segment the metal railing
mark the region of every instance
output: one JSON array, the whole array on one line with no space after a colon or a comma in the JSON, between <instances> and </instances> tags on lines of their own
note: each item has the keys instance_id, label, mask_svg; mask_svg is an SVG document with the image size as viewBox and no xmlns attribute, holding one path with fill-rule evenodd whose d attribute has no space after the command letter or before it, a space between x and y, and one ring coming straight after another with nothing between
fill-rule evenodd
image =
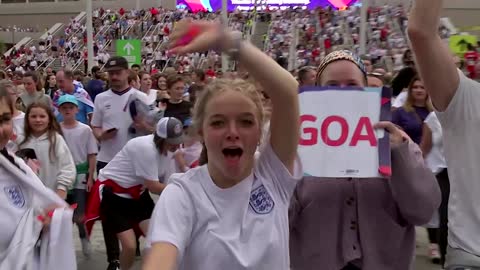
<instances>
[{"instance_id":1,"label":"metal railing","mask_svg":"<svg viewBox=\"0 0 480 270\"><path fill-rule=\"evenodd\" d=\"M266 52L268 51L270 44L270 34L272 30L273 21L269 23L268 29L266 34L266 38L263 37L261 38L264 38L263 43L264 41L263 51Z\"/></svg>"}]
</instances>

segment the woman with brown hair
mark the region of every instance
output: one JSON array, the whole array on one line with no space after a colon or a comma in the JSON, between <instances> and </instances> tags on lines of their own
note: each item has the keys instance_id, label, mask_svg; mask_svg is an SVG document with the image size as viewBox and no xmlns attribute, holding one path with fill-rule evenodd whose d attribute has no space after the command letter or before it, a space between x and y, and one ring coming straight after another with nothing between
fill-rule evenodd
<instances>
[{"instance_id":1,"label":"woman with brown hair","mask_svg":"<svg viewBox=\"0 0 480 270\"><path fill-rule=\"evenodd\" d=\"M171 98L170 97L167 91L168 91L167 84L167 75L162 73L163 74L159 74L155 77L157 78L155 86L156 85L157 87L155 88L159 91L157 93L158 95L157 100L167 99Z\"/></svg>"},{"instance_id":2,"label":"woman with brown hair","mask_svg":"<svg viewBox=\"0 0 480 270\"><path fill-rule=\"evenodd\" d=\"M148 97L149 102L153 103L157 101L157 94L158 90L152 89L152 78L150 74L148 72L144 71L139 71L138 75L140 79L140 86L139 90L146 94Z\"/></svg>"},{"instance_id":3,"label":"woman with brown hair","mask_svg":"<svg viewBox=\"0 0 480 270\"><path fill-rule=\"evenodd\" d=\"M396 124L404 130L412 139L416 143L420 145L422 139L424 123L428 116L433 110L433 108L427 92L421 79L416 75L409 84L407 92L407 98L404 105L393 112L392 117L392 122ZM440 254L438 244L438 228L427 228L430 243L429 248L429 257L433 263L440 263Z\"/></svg>"},{"instance_id":4,"label":"woman with brown hair","mask_svg":"<svg viewBox=\"0 0 480 270\"><path fill-rule=\"evenodd\" d=\"M52 101L50 97L43 92L43 85L41 79L36 72L26 72L23 77L23 81L25 88L26 92L19 97L23 103L23 108L26 110L29 105L35 102L42 102L46 104L51 108L53 108Z\"/></svg>"},{"instance_id":5,"label":"woman with brown hair","mask_svg":"<svg viewBox=\"0 0 480 270\"><path fill-rule=\"evenodd\" d=\"M408 89L408 94L407 99L404 105L393 112L392 117L392 122L402 128L410 137L415 143L420 144L422 136L422 131L423 123L429 114L433 111L433 107L431 103L422 81L419 77L414 77L410 83Z\"/></svg>"}]
</instances>

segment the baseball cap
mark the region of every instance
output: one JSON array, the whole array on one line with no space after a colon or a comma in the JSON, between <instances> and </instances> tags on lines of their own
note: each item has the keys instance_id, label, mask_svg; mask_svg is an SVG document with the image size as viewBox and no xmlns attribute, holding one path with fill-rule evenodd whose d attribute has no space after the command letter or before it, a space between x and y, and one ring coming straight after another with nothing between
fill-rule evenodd
<instances>
[{"instance_id":1,"label":"baseball cap","mask_svg":"<svg viewBox=\"0 0 480 270\"><path fill-rule=\"evenodd\" d=\"M183 143L184 136L183 135L183 126L181 121L173 117L162 117L164 118L160 119L156 126L156 135L166 140L167 143L172 144L179 144Z\"/></svg>"},{"instance_id":2,"label":"baseball cap","mask_svg":"<svg viewBox=\"0 0 480 270\"><path fill-rule=\"evenodd\" d=\"M128 61L123 57L119 56L114 56L109 59L105 65L105 70L108 71L120 70L125 69L129 69Z\"/></svg>"},{"instance_id":3,"label":"baseball cap","mask_svg":"<svg viewBox=\"0 0 480 270\"><path fill-rule=\"evenodd\" d=\"M78 108L78 102L75 96L67 94L60 96L57 103L59 107L64 104L67 103L71 103L77 106Z\"/></svg>"}]
</instances>

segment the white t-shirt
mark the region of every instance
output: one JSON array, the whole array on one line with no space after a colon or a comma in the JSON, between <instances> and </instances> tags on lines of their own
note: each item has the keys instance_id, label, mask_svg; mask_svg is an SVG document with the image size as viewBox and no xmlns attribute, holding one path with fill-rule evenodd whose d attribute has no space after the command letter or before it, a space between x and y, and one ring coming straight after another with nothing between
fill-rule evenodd
<instances>
[{"instance_id":1,"label":"white t-shirt","mask_svg":"<svg viewBox=\"0 0 480 270\"><path fill-rule=\"evenodd\" d=\"M133 122L129 110L129 96L135 93L136 89L132 88L127 92L121 95L114 93L111 89L96 96L94 104L94 110L91 122L92 127L100 127L105 131L114 128L118 129L116 136L112 139L106 140L100 142L100 150L98 154L97 160L103 162L109 162L125 145L129 139L128 130Z\"/></svg>"},{"instance_id":2,"label":"white t-shirt","mask_svg":"<svg viewBox=\"0 0 480 270\"><path fill-rule=\"evenodd\" d=\"M301 166L298 157L295 166L295 172L293 178L268 144L254 165L253 174L231 188L222 189L215 185L209 174L206 165L190 170L184 174L173 175L157 203L151 218L147 240L147 245L160 242L171 243L177 247L179 256L180 270L199 269L226 269L230 270L259 269L289 269L289 235L288 208L291 196L298 181L302 176Z\"/></svg>"},{"instance_id":3,"label":"white t-shirt","mask_svg":"<svg viewBox=\"0 0 480 270\"><path fill-rule=\"evenodd\" d=\"M463 73L459 71L460 81L457 91L445 112L436 112L441 123L443 130L445 156L447 161L450 184L450 195L448 208L449 224L448 242L451 247L460 249L480 257L480 239L479 235L480 221L480 196L477 195L480 190L480 168L479 164L480 160L480 144L478 141L478 135L480 131L480 84L466 77Z\"/></svg>"},{"instance_id":4,"label":"white t-shirt","mask_svg":"<svg viewBox=\"0 0 480 270\"><path fill-rule=\"evenodd\" d=\"M2 233L0 233L0 254L6 251L13 237L19 223L26 211L29 210L32 205L32 197L33 195L31 189L19 180L9 171L2 166L0 166L0 191L0 202L2 206L0 209L0 226L2 229ZM18 158L15 162L22 162Z\"/></svg>"},{"instance_id":5,"label":"white t-shirt","mask_svg":"<svg viewBox=\"0 0 480 270\"><path fill-rule=\"evenodd\" d=\"M88 164L88 155L98 153L98 148L97 141L94 136L92 130L89 126L84 124L78 121L76 126L72 128L67 128L63 125L61 125L64 136L64 138L69 148L72 155L74 161L76 165L87 162ZM86 174L79 174L77 169L77 177L73 188L80 189L86 189Z\"/></svg>"},{"instance_id":6,"label":"white t-shirt","mask_svg":"<svg viewBox=\"0 0 480 270\"><path fill-rule=\"evenodd\" d=\"M153 141L154 135L148 135L131 139L121 150L108 164L105 168L101 170L98 177L101 182L109 179L114 181L121 186L125 188L129 188L139 185L144 185L145 180L158 180L164 183L173 172L173 163L174 161L172 153L168 152L167 156L159 153Z\"/></svg>"},{"instance_id":7,"label":"white t-shirt","mask_svg":"<svg viewBox=\"0 0 480 270\"><path fill-rule=\"evenodd\" d=\"M424 122L430 129L432 133L432 147L430 151L425 160L427 165L432 171L435 174L439 173L442 170L447 167L444 155L443 142L443 136L442 127L437 117L435 112L431 112L427 117Z\"/></svg>"},{"instance_id":8,"label":"white t-shirt","mask_svg":"<svg viewBox=\"0 0 480 270\"><path fill-rule=\"evenodd\" d=\"M147 94L149 103L150 104L154 103L157 99L157 97L158 91L154 89L150 89L148 96Z\"/></svg>"},{"instance_id":9,"label":"white t-shirt","mask_svg":"<svg viewBox=\"0 0 480 270\"><path fill-rule=\"evenodd\" d=\"M203 147L202 143L197 141L193 144L187 147L182 147L181 149L177 150L182 153L186 164L187 166L191 167L193 163L197 161L199 158L202 151ZM177 163L176 166L177 172L182 172L181 168L180 168Z\"/></svg>"},{"instance_id":10,"label":"white t-shirt","mask_svg":"<svg viewBox=\"0 0 480 270\"><path fill-rule=\"evenodd\" d=\"M156 61L160 61L162 56L162 52L160 51L155 51L154 53L154 57Z\"/></svg>"},{"instance_id":11,"label":"white t-shirt","mask_svg":"<svg viewBox=\"0 0 480 270\"><path fill-rule=\"evenodd\" d=\"M394 100L392 104L393 109L394 108L398 108L402 107L405 103L408 97L408 91L402 91Z\"/></svg>"}]
</instances>

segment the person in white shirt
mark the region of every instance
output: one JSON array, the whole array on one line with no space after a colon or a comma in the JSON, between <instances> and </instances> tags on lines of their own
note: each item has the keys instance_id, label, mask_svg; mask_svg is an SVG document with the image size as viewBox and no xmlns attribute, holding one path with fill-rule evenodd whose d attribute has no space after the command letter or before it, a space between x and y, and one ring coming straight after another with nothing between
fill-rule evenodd
<instances>
[{"instance_id":1,"label":"person in white shirt","mask_svg":"<svg viewBox=\"0 0 480 270\"><path fill-rule=\"evenodd\" d=\"M66 207L66 203L45 186L35 174L38 170L33 163L29 162L35 171L25 164L23 160L15 156L5 148L13 133L13 114L14 104L11 100L7 91L4 86L0 84L0 189L5 192L0 192L0 217L0 225L2 229L0 235L0 269L25 269L29 266L35 268L39 267L39 255L44 259L51 260L53 256L63 256L59 260L61 269L68 269L75 264L75 258L67 256L74 254L73 244L69 247L68 242L72 243L71 234L60 233L54 237L64 237L58 246L65 252L60 254L59 250L54 248L48 243L49 237L47 231L52 220L53 212L52 206ZM39 254L34 246L41 236L42 243ZM63 216L55 216L56 220L52 225L56 227L63 220ZM64 231L68 232L69 219L67 224L62 223ZM74 259L68 262L64 259ZM44 232L42 236L42 226Z\"/></svg>"},{"instance_id":2,"label":"person in white shirt","mask_svg":"<svg viewBox=\"0 0 480 270\"><path fill-rule=\"evenodd\" d=\"M131 95L144 94L136 89L130 87L128 83L129 69L127 60L122 57L112 57L106 62L105 69L109 75L111 89L104 92L96 96L94 103L94 110L91 122L91 125L95 136L99 142L100 148L97 158L97 173L109 163L113 158L127 143L131 137L128 132L134 122L129 111L129 105L131 101ZM107 259L112 268L119 265L119 248L115 233L102 221L102 227L104 235L107 253ZM138 127L141 128L141 123Z\"/></svg>"},{"instance_id":3,"label":"person in white shirt","mask_svg":"<svg viewBox=\"0 0 480 270\"><path fill-rule=\"evenodd\" d=\"M444 156L443 137L442 127L437 117L435 112L431 112L427 117L424 122L420 147L425 158L426 163L435 175L439 184L442 196L442 201L439 210L438 215L433 215L437 217L437 221L434 227L438 229L438 240L440 263L443 266L445 262L445 258L447 246L448 226L448 204L450 189L447 167L447 164Z\"/></svg>"},{"instance_id":4,"label":"person in white shirt","mask_svg":"<svg viewBox=\"0 0 480 270\"><path fill-rule=\"evenodd\" d=\"M392 109L395 109L393 110L400 108L404 105L407 100L408 96L408 89L405 89L393 100L392 105Z\"/></svg>"},{"instance_id":5,"label":"person in white shirt","mask_svg":"<svg viewBox=\"0 0 480 270\"><path fill-rule=\"evenodd\" d=\"M76 171L74 162L70 151L62 135L62 131L58 123L55 119L53 112L49 106L43 102L33 102L27 109L25 114L26 122L24 133L24 138L19 137L17 140L19 140L18 149L34 149L40 164L39 177L47 187L55 191L62 199L66 199L67 192L73 184L76 176Z\"/></svg>"},{"instance_id":6,"label":"person in white shirt","mask_svg":"<svg viewBox=\"0 0 480 270\"><path fill-rule=\"evenodd\" d=\"M53 35L49 33L47 33L47 46L51 44L53 37Z\"/></svg>"},{"instance_id":7,"label":"person in white shirt","mask_svg":"<svg viewBox=\"0 0 480 270\"><path fill-rule=\"evenodd\" d=\"M90 127L76 120L76 115L79 109L79 103L74 95L65 94L58 99L58 107L64 121L60 123L62 129L64 138L70 150L76 166L76 178L74 184L67 197L67 201L71 204L77 204L74 214L74 220L77 225L82 246L82 250L85 257L89 258L91 254L91 246L86 234L84 219L84 215L86 206L87 194L90 190L93 184L93 179L95 171L96 157L98 150L97 142Z\"/></svg>"},{"instance_id":8,"label":"person in white shirt","mask_svg":"<svg viewBox=\"0 0 480 270\"><path fill-rule=\"evenodd\" d=\"M190 169L199 166L199 160L200 156L203 147L201 143L197 134L195 134L192 125L192 120L193 119L189 118L183 122L184 132L184 137L185 135L184 143L180 149L175 153L175 163L176 171L180 173L184 173Z\"/></svg>"},{"instance_id":9,"label":"person in white shirt","mask_svg":"<svg viewBox=\"0 0 480 270\"><path fill-rule=\"evenodd\" d=\"M191 27L199 28L199 34L187 45L173 48L172 52L179 55L219 48L236 58L271 97L273 109L271 120L271 138L257 159L255 154L262 135L263 115L262 100L255 86L243 80L218 79L208 85L196 103L193 115L194 127L202 139L208 161L206 165L190 170L186 173L172 176L155 207L146 243L152 246L142 269L227 269L231 270L250 269L289 269L288 218L288 206L296 184L302 176L301 167L297 154L299 135L299 125L298 84L294 77L269 57L251 44L241 40L241 33L223 30L219 22L183 21L177 23L171 39L174 45Z\"/></svg>"},{"instance_id":10,"label":"person in white shirt","mask_svg":"<svg viewBox=\"0 0 480 270\"><path fill-rule=\"evenodd\" d=\"M450 193L448 205L448 245L446 259L446 269L475 269L480 267L480 239L479 235L480 221L480 198L478 194L480 187L479 174L480 176L480 145L477 138L480 130L480 84L466 77L456 66L449 50L445 45L438 33L438 29L443 0L415 0L411 11L408 26L408 32L419 73L432 100L443 130L444 152L448 167L448 172L450 183Z\"/></svg>"},{"instance_id":11,"label":"person in white shirt","mask_svg":"<svg viewBox=\"0 0 480 270\"><path fill-rule=\"evenodd\" d=\"M140 137L130 140L120 152L100 171L98 179L103 186L101 209L102 216L108 223L110 229L116 234L121 243L120 268L126 270L130 269L135 259L136 243L134 228L137 224L145 235L148 230L148 223L154 207L154 203L148 191L159 195L167 185L163 184L173 172L173 154L183 141L183 132L182 123L176 118L164 117L157 123L155 134Z\"/></svg>"},{"instance_id":12,"label":"person in white shirt","mask_svg":"<svg viewBox=\"0 0 480 270\"><path fill-rule=\"evenodd\" d=\"M16 106L13 106L13 133L7 145L7 150L14 152L18 150L18 146L16 142L17 138L24 136L24 123L25 113L17 109ZM11 100L12 104L16 104L19 97L16 86L11 81L7 80L0 80L0 87L3 87L8 93Z\"/></svg>"},{"instance_id":13,"label":"person in white shirt","mask_svg":"<svg viewBox=\"0 0 480 270\"><path fill-rule=\"evenodd\" d=\"M32 205L32 195L29 189L16 181L16 180L7 173L4 167L0 165L0 187L8 192L0 192L0 201L3 205L0 209L2 219L0 219L0 225L2 229L2 233L0 235L0 254L3 254L7 250L15 232L17 226L26 212ZM12 154L8 152L6 147L13 134L13 116L14 104L9 97L10 95L2 83L0 87L0 154L18 167L17 161Z\"/></svg>"},{"instance_id":14,"label":"person in white shirt","mask_svg":"<svg viewBox=\"0 0 480 270\"><path fill-rule=\"evenodd\" d=\"M157 100L158 91L154 89L152 89L152 79L149 73L145 71L140 71L138 75L140 79L140 86L139 90L143 92L148 96L148 100L150 101L150 104L155 103Z\"/></svg>"}]
</instances>

